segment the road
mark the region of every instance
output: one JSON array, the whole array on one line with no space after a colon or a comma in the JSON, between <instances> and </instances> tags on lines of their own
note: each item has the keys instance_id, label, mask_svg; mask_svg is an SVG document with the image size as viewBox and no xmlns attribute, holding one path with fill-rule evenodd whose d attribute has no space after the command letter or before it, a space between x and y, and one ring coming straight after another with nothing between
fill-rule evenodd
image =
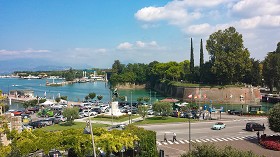
<instances>
[{"instance_id":1,"label":"road","mask_svg":"<svg viewBox=\"0 0 280 157\"><path fill-rule=\"evenodd\" d=\"M221 120L203 121L191 123L191 141L189 141L189 124L187 120L186 123L165 124L147 125L140 126L146 129L155 131L157 134L157 143L158 149L161 149L165 151L165 156L173 157L177 157L181 154L187 151L190 143L199 143L197 144L206 143L212 143L218 146L230 145L238 149L243 150L252 150L254 153L266 156L270 156L274 157L278 152L273 151L263 148L258 145L256 132L246 131L245 128L246 123L253 121L265 125L266 129L264 133L268 135L272 135L276 134L268 128L267 118L263 117L249 117L224 115ZM221 130L212 130L211 128L217 121L226 123L226 128ZM177 141L172 141L173 132L175 132L177 136ZM164 133L167 133L167 142L164 142ZM261 131L260 134L264 134Z\"/></svg>"},{"instance_id":2,"label":"road","mask_svg":"<svg viewBox=\"0 0 280 157\"><path fill-rule=\"evenodd\" d=\"M268 127L267 118L259 117L255 117L251 118L249 117L245 117L233 116L232 119L225 119L219 120L219 122L223 122L226 124L226 128L221 130L212 130L211 128L217 121L218 120L209 121L205 121L195 122L191 123L191 139L217 138L219 137L219 138L223 137L224 138L228 137L249 136L256 136L256 132L245 131L245 126L247 122L253 121L257 122L261 124L265 124L266 128L265 133L268 134L274 134ZM172 139L172 133L175 132L177 136L177 139L186 140L188 140L189 136L189 124L187 120L186 123L165 124L147 125L140 126L148 130L152 130L156 132L157 134L157 138L158 142L163 140L164 133L168 133L166 135Z\"/></svg>"}]
</instances>

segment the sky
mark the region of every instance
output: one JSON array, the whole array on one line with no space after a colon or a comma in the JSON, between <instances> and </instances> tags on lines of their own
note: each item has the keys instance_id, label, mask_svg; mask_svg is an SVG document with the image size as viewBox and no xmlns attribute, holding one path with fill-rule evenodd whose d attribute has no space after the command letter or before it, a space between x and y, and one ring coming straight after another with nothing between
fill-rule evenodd
<instances>
[{"instance_id":1,"label":"sky","mask_svg":"<svg viewBox=\"0 0 280 157\"><path fill-rule=\"evenodd\" d=\"M200 38L203 40L205 61L210 59L205 48L206 41L212 33L233 26L243 37L244 47L249 49L250 57L263 61L268 52L276 50L277 43L280 42L280 0L172 0L77 0L0 0L0 71L8 68L40 66L48 65L67 66L75 68L110 68L116 59L124 64L133 63L143 63L147 64L153 61L165 62L174 61L179 62L190 59L190 38L193 38L195 65L199 65Z\"/></svg>"}]
</instances>

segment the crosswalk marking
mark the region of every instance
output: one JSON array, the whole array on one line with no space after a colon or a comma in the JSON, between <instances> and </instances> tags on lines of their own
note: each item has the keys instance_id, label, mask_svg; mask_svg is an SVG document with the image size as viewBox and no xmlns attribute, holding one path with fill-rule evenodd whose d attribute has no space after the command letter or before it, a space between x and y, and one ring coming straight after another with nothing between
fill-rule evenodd
<instances>
[{"instance_id":1,"label":"crosswalk marking","mask_svg":"<svg viewBox=\"0 0 280 157\"><path fill-rule=\"evenodd\" d=\"M224 141L218 138L215 138L219 141Z\"/></svg>"},{"instance_id":2,"label":"crosswalk marking","mask_svg":"<svg viewBox=\"0 0 280 157\"><path fill-rule=\"evenodd\" d=\"M210 142L218 142L229 141L246 140L252 140L258 138L255 136L243 136L241 137L229 137L219 138L203 139L193 139L189 141L187 140L182 140L174 141L174 142L169 140L169 141L166 142L162 141L161 142L157 141L156 140L156 144L160 146L162 145L166 145L171 144L169 145L178 144L184 144L193 143Z\"/></svg>"},{"instance_id":3,"label":"crosswalk marking","mask_svg":"<svg viewBox=\"0 0 280 157\"><path fill-rule=\"evenodd\" d=\"M228 140L224 138L220 138L223 139L221 140L228 141Z\"/></svg>"},{"instance_id":4,"label":"crosswalk marking","mask_svg":"<svg viewBox=\"0 0 280 157\"><path fill-rule=\"evenodd\" d=\"M157 145L162 145L160 142L156 141Z\"/></svg>"},{"instance_id":5,"label":"crosswalk marking","mask_svg":"<svg viewBox=\"0 0 280 157\"><path fill-rule=\"evenodd\" d=\"M183 144L185 143L181 140L178 141Z\"/></svg>"},{"instance_id":6,"label":"crosswalk marking","mask_svg":"<svg viewBox=\"0 0 280 157\"><path fill-rule=\"evenodd\" d=\"M232 138L232 139L237 140L239 140L237 138L233 137Z\"/></svg>"},{"instance_id":7,"label":"crosswalk marking","mask_svg":"<svg viewBox=\"0 0 280 157\"><path fill-rule=\"evenodd\" d=\"M203 139L199 139L203 142L207 142L207 141Z\"/></svg>"},{"instance_id":8,"label":"crosswalk marking","mask_svg":"<svg viewBox=\"0 0 280 157\"><path fill-rule=\"evenodd\" d=\"M187 143L191 143L187 140L183 140Z\"/></svg>"},{"instance_id":9,"label":"crosswalk marking","mask_svg":"<svg viewBox=\"0 0 280 157\"><path fill-rule=\"evenodd\" d=\"M229 138L225 138L231 141L233 141L233 139Z\"/></svg>"},{"instance_id":10,"label":"crosswalk marking","mask_svg":"<svg viewBox=\"0 0 280 157\"><path fill-rule=\"evenodd\" d=\"M236 137L237 139L242 140L244 139L240 137Z\"/></svg>"}]
</instances>

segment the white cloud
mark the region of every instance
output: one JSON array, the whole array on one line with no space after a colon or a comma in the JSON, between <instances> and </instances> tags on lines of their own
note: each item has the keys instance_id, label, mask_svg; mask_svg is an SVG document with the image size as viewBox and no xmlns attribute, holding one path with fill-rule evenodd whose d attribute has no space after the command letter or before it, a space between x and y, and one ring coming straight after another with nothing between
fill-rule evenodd
<instances>
[{"instance_id":1,"label":"white cloud","mask_svg":"<svg viewBox=\"0 0 280 157\"><path fill-rule=\"evenodd\" d=\"M31 54L40 53L47 53L52 51L48 50L37 50L33 49L29 48L31 49L21 50L6 50L4 49L0 50L0 55L5 55L9 56L10 55L22 55L29 54L33 53Z\"/></svg>"},{"instance_id":2,"label":"white cloud","mask_svg":"<svg viewBox=\"0 0 280 157\"><path fill-rule=\"evenodd\" d=\"M280 13L280 1L278 0L241 0L230 7L231 10L230 10L233 15L238 15L242 17L250 17L268 15L279 15Z\"/></svg>"},{"instance_id":3,"label":"white cloud","mask_svg":"<svg viewBox=\"0 0 280 157\"><path fill-rule=\"evenodd\" d=\"M157 43L156 41L146 42L140 41L136 41L134 44L127 42L122 43L117 46L117 49L122 50L135 50L150 49L158 49L160 48Z\"/></svg>"},{"instance_id":4,"label":"white cloud","mask_svg":"<svg viewBox=\"0 0 280 157\"><path fill-rule=\"evenodd\" d=\"M126 42L119 44L117 47L117 49L122 50L128 50L132 48L133 44L132 44L128 42Z\"/></svg>"},{"instance_id":5,"label":"white cloud","mask_svg":"<svg viewBox=\"0 0 280 157\"><path fill-rule=\"evenodd\" d=\"M195 35L202 34L200 35L204 34L207 34L212 31L213 31L213 28L209 25L211 24L205 23L204 24L194 25L192 25L188 27L184 30L186 33Z\"/></svg>"}]
</instances>

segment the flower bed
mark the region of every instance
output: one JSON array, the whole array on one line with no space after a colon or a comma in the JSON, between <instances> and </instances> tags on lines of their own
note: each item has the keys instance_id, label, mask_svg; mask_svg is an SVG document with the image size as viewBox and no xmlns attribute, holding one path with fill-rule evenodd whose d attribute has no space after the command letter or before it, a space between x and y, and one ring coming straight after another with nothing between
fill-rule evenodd
<instances>
[{"instance_id":1,"label":"flower bed","mask_svg":"<svg viewBox=\"0 0 280 157\"><path fill-rule=\"evenodd\" d=\"M266 148L269 149L273 150L280 151L280 136L278 135L276 136L268 136L260 140L260 144Z\"/></svg>"}]
</instances>

